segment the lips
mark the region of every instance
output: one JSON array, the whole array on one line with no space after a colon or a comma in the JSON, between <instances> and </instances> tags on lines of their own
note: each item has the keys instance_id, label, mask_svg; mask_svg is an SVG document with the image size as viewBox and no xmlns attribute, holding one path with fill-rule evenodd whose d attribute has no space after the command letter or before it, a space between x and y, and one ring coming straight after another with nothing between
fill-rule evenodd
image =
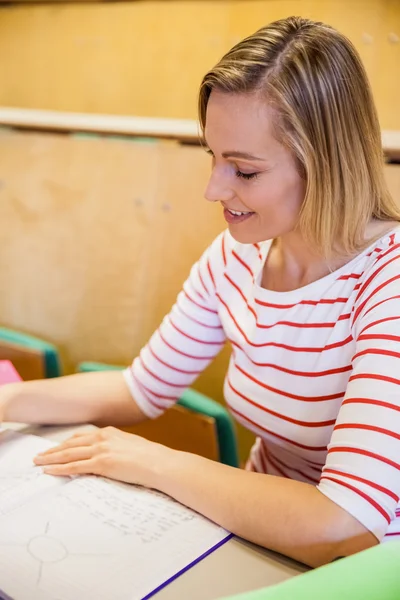
<instances>
[{"instance_id":1,"label":"lips","mask_svg":"<svg viewBox=\"0 0 400 600\"><path fill-rule=\"evenodd\" d=\"M253 214L253 212L251 211L241 211L232 209L224 206L224 210L225 210L229 211L232 215L236 216L240 216L249 214Z\"/></svg>"},{"instance_id":2,"label":"lips","mask_svg":"<svg viewBox=\"0 0 400 600\"><path fill-rule=\"evenodd\" d=\"M225 209L227 210L232 214L236 216L240 216L244 215L251 214L251 211L237 211L230 209Z\"/></svg>"},{"instance_id":3,"label":"lips","mask_svg":"<svg viewBox=\"0 0 400 600\"><path fill-rule=\"evenodd\" d=\"M254 214L253 212L249 212L233 211L229 209L225 208L224 211L224 217L228 224L238 224L251 218Z\"/></svg>"}]
</instances>

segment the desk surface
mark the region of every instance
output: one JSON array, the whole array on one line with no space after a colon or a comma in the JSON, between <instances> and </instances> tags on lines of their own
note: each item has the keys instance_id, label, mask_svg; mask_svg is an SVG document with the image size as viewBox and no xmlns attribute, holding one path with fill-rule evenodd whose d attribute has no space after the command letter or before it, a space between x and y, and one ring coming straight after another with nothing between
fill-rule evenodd
<instances>
[{"instance_id":1,"label":"desk surface","mask_svg":"<svg viewBox=\"0 0 400 600\"><path fill-rule=\"evenodd\" d=\"M154 597L158 600L177 600L177 598L189 598L193 600L212 600L276 584L305 571L306 567L278 554L266 550L237 538L233 538L159 592ZM92 426L66 427L30 427L11 424L11 428L37 435L56 441L61 441L77 431L92 428Z\"/></svg>"}]
</instances>

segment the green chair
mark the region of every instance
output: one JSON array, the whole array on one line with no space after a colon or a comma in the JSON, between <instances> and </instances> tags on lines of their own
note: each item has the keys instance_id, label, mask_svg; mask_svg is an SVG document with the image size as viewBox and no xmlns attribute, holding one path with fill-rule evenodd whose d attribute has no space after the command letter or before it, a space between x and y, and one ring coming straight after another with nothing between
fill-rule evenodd
<instances>
[{"instance_id":1,"label":"green chair","mask_svg":"<svg viewBox=\"0 0 400 600\"><path fill-rule=\"evenodd\" d=\"M218 457L221 462L230 466L239 467L239 462L236 437L233 421L228 412L223 406L204 395L190 388L189 387L182 395L178 402L178 406L191 412L201 415L212 420L215 427L217 440L218 452ZM78 365L77 371L84 372L108 370L120 370L126 367L95 362L83 362Z\"/></svg>"},{"instance_id":2,"label":"green chair","mask_svg":"<svg viewBox=\"0 0 400 600\"><path fill-rule=\"evenodd\" d=\"M378 545L362 552L294 577L282 583L263 589L229 597L224 600L390 600L400 600L400 541L393 541Z\"/></svg>"},{"instance_id":3,"label":"green chair","mask_svg":"<svg viewBox=\"0 0 400 600\"><path fill-rule=\"evenodd\" d=\"M0 359L9 359L14 365L23 379L53 378L61 375L62 373L60 357L56 346L44 340L8 328L0 327Z\"/></svg>"}]
</instances>

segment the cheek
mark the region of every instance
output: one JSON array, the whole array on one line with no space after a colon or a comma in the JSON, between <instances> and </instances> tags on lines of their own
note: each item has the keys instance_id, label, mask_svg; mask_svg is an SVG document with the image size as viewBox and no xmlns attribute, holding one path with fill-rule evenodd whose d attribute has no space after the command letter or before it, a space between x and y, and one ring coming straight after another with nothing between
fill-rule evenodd
<instances>
[{"instance_id":1,"label":"cheek","mask_svg":"<svg viewBox=\"0 0 400 600\"><path fill-rule=\"evenodd\" d=\"M293 182L292 189L292 195L291 195L294 206L300 212L305 197L306 191L306 184L305 180L301 179L300 176Z\"/></svg>"},{"instance_id":2,"label":"cheek","mask_svg":"<svg viewBox=\"0 0 400 600\"><path fill-rule=\"evenodd\" d=\"M299 181L294 179L290 180L284 177L272 178L258 186L255 185L253 189L249 190L247 196L247 205L252 207L254 211L261 213L271 213L269 211L278 209L283 212L291 211L300 209L304 196L304 187Z\"/></svg>"},{"instance_id":3,"label":"cheek","mask_svg":"<svg viewBox=\"0 0 400 600\"><path fill-rule=\"evenodd\" d=\"M281 175L278 180L272 181L268 193L268 194L274 205L278 205L283 211L298 212L300 209L304 199L305 193L305 182L300 177L297 172L294 173L290 171Z\"/></svg>"},{"instance_id":4,"label":"cheek","mask_svg":"<svg viewBox=\"0 0 400 600\"><path fill-rule=\"evenodd\" d=\"M248 191L246 206L258 214L259 224L270 229L271 227L278 230L274 234L279 235L279 232L294 228L296 224L305 194L305 183L301 180L299 176L294 177L289 175L288 177L270 178L262 184Z\"/></svg>"}]
</instances>

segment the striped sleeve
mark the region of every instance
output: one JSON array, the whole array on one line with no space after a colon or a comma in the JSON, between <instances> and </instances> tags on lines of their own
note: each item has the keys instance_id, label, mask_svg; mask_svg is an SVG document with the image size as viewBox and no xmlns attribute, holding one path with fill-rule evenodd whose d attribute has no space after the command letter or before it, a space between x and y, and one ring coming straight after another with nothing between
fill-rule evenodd
<instances>
[{"instance_id":1,"label":"striped sleeve","mask_svg":"<svg viewBox=\"0 0 400 600\"><path fill-rule=\"evenodd\" d=\"M193 267L170 313L166 316L157 330L132 364L124 373L125 378L131 393L141 410L150 418L156 418L175 403L186 389L209 364L224 346L226 339L219 317L216 293L216 286L223 273L225 260L225 245L226 231L212 243Z\"/></svg>"},{"instance_id":2,"label":"striped sleeve","mask_svg":"<svg viewBox=\"0 0 400 600\"><path fill-rule=\"evenodd\" d=\"M384 537L389 524L394 518L400 495L400 248L397 244L392 246L376 259L373 267L360 285L354 306L352 331L357 346L352 361L352 371L328 449L327 458L318 488L323 493L355 517L380 540Z\"/></svg>"}]
</instances>

